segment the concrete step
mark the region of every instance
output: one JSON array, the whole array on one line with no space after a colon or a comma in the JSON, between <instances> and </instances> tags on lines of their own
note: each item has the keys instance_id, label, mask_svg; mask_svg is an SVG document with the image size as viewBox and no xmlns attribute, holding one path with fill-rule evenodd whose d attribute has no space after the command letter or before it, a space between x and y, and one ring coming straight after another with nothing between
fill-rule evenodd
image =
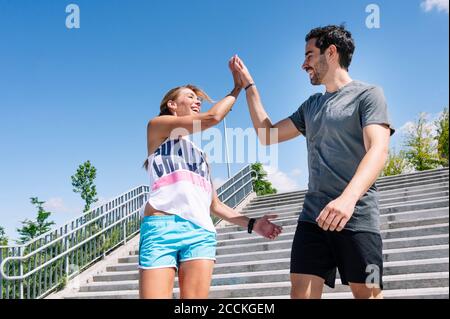
<instances>
[{"instance_id":1,"label":"concrete step","mask_svg":"<svg viewBox=\"0 0 450 319\"><path fill-rule=\"evenodd\" d=\"M448 250L448 244L439 244L441 245L422 246L386 249L383 250L383 259L385 262L392 261L408 261L420 259L447 258L449 253ZM267 251L260 251L240 253L225 254L217 255L216 257L217 261L216 266L226 265L231 266L244 262L256 262L272 260L280 260L285 259L289 260L291 252L291 248L286 248L282 249L275 249ZM128 271L137 269L138 256L131 256L121 260L121 263L107 267L107 271Z\"/></svg>"},{"instance_id":2,"label":"concrete step","mask_svg":"<svg viewBox=\"0 0 450 319\"><path fill-rule=\"evenodd\" d=\"M416 173L398 175L396 176L382 177L377 180L377 183L382 183L395 180L400 181L406 180L408 181L412 181L416 178L420 178L432 176L435 177L439 177L439 176L448 178L449 174L448 168L446 169L441 169L440 171L436 171L414 172ZM261 196L258 196L257 200L273 199L279 197L287 196L305 193L305 190L300 190L296 191L288 192L285 193L273 194Z\"/></svg>"},{"instance_id":3,"label":"concrete step","mask_svg":"<svg viewBox=\"0 0 450 319\"><path fill-rule=\"evenodd\" d=\"M424 217L430 218L435 217L444 217L449 216L449 211L447 207L443 207L445 208L429 209L415 211L411 211L402 213L386 214L380 215L380 221L381 225L388 222L399 221L405 221L412 220ZM298 213L294 213L291 215L284 215L272 221L276 224L282 226L292 225L297 223L299 215ZM234 225L230 226L227 226L217 229L218 234L241 231L246 231L246 228L239 226Z\"/></svg>"},{"instance_id":4,"label":"concrete step","mask_svg":"<svg viewBox=\"0 0 450 319\"><path fill-rule=\"evenodd\" d=\"M389 210L398 211L405 211L410 209L399 210L398 207L404 206L410 208L416 209L437 208L433 205L437 202L440 204L436 207L448 207L449 196L442 193L435 196L417 199L413 198L407 199L406 200L400 196L397 203L391 199L386 203L381 200L379 202L380 214L389 213ZM262 215L268 212L274 212L285 213L295 211L300 211L303 205L303 202L290 201L282 205L276 206L270 205L266 207L254 209L245 209L240 212L247 216L255 216ZM430 203L430 207L423 207L428 203ZM420 208L414 207L421 204Z\"/></svg>"},{"instance_id":5,"label":"concrete step","mask_svg":"<svg viewBox=\"0 0 450 319\"><path fill-rule=\"evenodd\" d=\"M449 235L448 234L443 234L423 236L402 238L387 239L383 240L383 249L390 249L414 247L438 245L449 244ZM250 243L241 245L227 246L222 246L217 248L217 256L228 254L249 252L262 251L267 251L291 248L292 246L292 240L281 240L271 241L264 243ZM136 256L139 253L135 252Z\"/></svg>"},{"instance_id":6,"label":"concrete step","mask_svg":"<svg viewBox=\"0 0 450 319\"><path fill-rule=\"evenodd\" d=\"M259 296L279 294L284 295L289 295L291 284L287 280L286 282L272 283L264 283L220 286L212 287L210 291L209 298L245 298L253 296L256 294ZM415 274L384 276L384 286L387 291L391 289L423 288L448 287L448 272L439 272L437 273ZM324 291L326 293L351 292L350 291L349 287L341 284L339 279L337 279L335 290L325 286ZM177 291L173 294L178 297Z\"/></svg>"},{"instance_id":7,"label":"concrete step","mask_svg":"<svg viewBox=\"0 0 450 319\"><path fill-rule=\"evenodd\" d=\"M421 200L426 201L430 201L434 199L448 198L449 194L448 191L438 191L440 192L421 194L417 194L406 196L400 194L396 197L384 199L379 200L379 206L386 206L391 204L396 205L403 203L419 201ZM293 200L291 201L286 201L279 205L273 204L261 205L257 207L251 207L247 208L245 212L241 213L250 213L258 211L265 211L269 208L281 208L293 205L303 206L304 201Z\"/></svg>"},{"instance_id":8,"label":"concrete step","mask_svg":"<svg viewBox=\"0 0 450 319\"><path fill-rule=\"evenodd\" d=\"M253 283L270 282L289 281L289 267L277 270L270 270L251 272L246 272L222 274L214 274L212 278L212 286L236 284ZM447 272L449 269L449 258L436 258L434 259L425 259L408 261L392 262L388 262L384 263L384 276L411 273ZM139 275L138 271L130 271L128 272L112 272L97 275L93 277L93 282L107 282L128 281L139 280ZM178 277L175 278L175 286L178 287ZM82 290L86 291L87 287Z\"/></svg>"},{"instance_id":9,"label":"concrete step","mask_svg":"<svg viewBox=\"0 0 450 319\"><path fill-rule=\"evenodd\" d=\"M406 186L411 187L420 186L424 186L433 183L448 183L448 177L446 178L438 178L431 180L425 181L419 180L410 182L406 181L398 184L386 185L379 188L379 191L385 191L394 190L402 188Z\"/></svg>"},{"instance_id":10,"label":"concrete step","mask_svg":"<svg viewBox=\"0 0 450 319\"><path fill-rule=\"evenodd\" d=\"M409 178L417 176L423 176L445 174L449 175L449 169L447 168L436 168L438 169L434 169L423 171L419 171L408 173L390 176L386 176L380 177L378 179L379 181L392 180L402 178Z\"/></svg>"},{"instance_id":11,"label":"concrete step","mask_svg":"<svg viewBox=\"0 0 450 319\"><path fill-rule=\"evenodd\" d=\"M267 254L274 251L279 251L290 250L292 246L292 240L284 240L282 241L273 241L262 244L261 243L244 245L218 247L217 252L217 257L226 256L236 254L242 254L263 253ZM448 244L448 234L444 234L442 235L437 235L414 237L407 238L393 239L383 241L383 250L405 248ZM135 250L136 254L118 259L118 263L138 263L138 255Z\"/></svg>"},{"instance_id":12,"label":"concrete step","mask_svg":"<svg viewBox=\"0 0 450 319\"><path fill-rule=\"evenodd\" d=\"M290 258L282 258L278 259L274 259L247 261L243 261L228 263L216 264L214 268L214 274L229 274L245 272L269 271L286 269L290 269ZM137 264L118 264L113 266L109 267L108 272L137 272ZM390 264L397 265L414 265L414 263L420 263L421 260L430 260L428 259L416 259L414 260L392 261L384 262L384 268L389 267ZM449 257L440 257L430 259L439 259L444 258L446 263Z\"/></svg>"},{"instance_id":13,"label":"concrete step","mask_svg":"<svg viewBox=\"0 0 450 319\"><path fill-rule=\"evenodd\" d=\"M383 295L385 299L449 299L449 287L434 287L432 288L421 288L401 289L389 290L383 291ZM324 295L323 299L342 299L353 298L352 293L329 293Z\"/></svg>"},{"instance_id":14,"label":"concrete step","mask_svg":"<svg viewBox=\"0 0 450 319\"><path fill-rule=\"evenodd\" d=\"M286 239L282 240L278 239L277 240L264 242L252 243L248 243L239 245L221 246L217 247L216 254L218 255L242 252L265 251L279 249L290 248L292 245L292 239ZM435 235L430 235L413 237L388 239L383 240L383 249L399 248L403 248L417 246L425 246L443 244L448 244L448 234L439 234ZM139 255L139 250L134 250L129 252L130 256L135 256ZM124 261L122 257L121 261Z\"/></svg>"},{"instance_id":15,"label":"concrete step","mask_svg":"<svg viewBox=\"0 0 450 319\"><path fill-rule=\"evenodd\" d=\"M442 178L443 179L448 178L449 175L447 170L447 172L443 172L438 174L418 175L411 176L407 177L399 177L391 179L379 179L377 180L377 184L381 187L385 185L390 185L395 183L400 184L410 181L414 182L417 181L426 181L434 179Z\"/></svg>"},{"instance_id":16,"label":"concrete step","mask_svg":"<svg viewBox=\"0 0 450 319\"><path fill-rule=\"evenodd\" d=\"M126 291L115 291L93 292L79 292L75 294L72 294L65 296L64 300L65 299L139 299L139 292L136 290L130 290Z\"/></svg>"},{"instance_id":17,"label":"concrete step","mask_svg":"<svg viewBox=\"0 0 450 319\"><path fill-rule=\"evenodd\" d=\"M433 235L444 234L448 234L449 230L448 227L449 223L444 223L446 224L430 225L412 227L393 229L385 230L381 230L381 235L383 239L403 238L410 237ZM258 243L269 242L270 240L261 237L257 235L252 234L248 234L248 236L240 238L219 241L217 244L218 247L225 246L245 244L252 243ZM282 240L293 239L294 234L296 226L288 226L284 228L282 233L278 236L276 240Z\"/></svg>"},{"instance_id":18,"label":"concrete step","mask_svg":"<svg viewBox=\"0 0 450 319\"><path fill-rule=\"evenodd\" d=\"M407 289L403 289L387 290L383 291L383 295L385 299L449 299L449 287L436 287L434 288L425 288ZM322 299L353 299L353 295L349 292L342 292L340 293L326 293L322 295ZM290 299L289 295L280 295L278 296L249 297L245 299Z\"/></svg>"},{"instance_id":19,"label":"concrete step","mask_svg":"<svg viewBox=\"0 0 450 319\"><path fill-rule=\"evenodd\" d=\"M383 291L384 298L389 299L449 299L449 287L434 287L432 288L403 289L391 290L387 290ZM132 290L124 291L117 292L113 291L88 293L80 293L71 296L67 296L66 299L139 299L139 295L138 291ZM341 293L324 293L322 297L324 299L349 299L353 298L352 294L348 292ZM290 298L288 294L284 295L276 295L247 297L246 299L288 299Z\"/></svg>"},{"instance_id":20,"label":"concrete step","mask_svg":"<svg viewBox=\"0 0 450 319\"><path fill-rule=\"evenodd\" d=\"M380 215L387 214L392 214L401 212L405 212L419 210L438 208L447 208L449 205L449 201L448 197L431 198L426 200L411 201L397 204L379 205ZM250 217L261 217L267 214L275 214L280 218L288 216L297 215L300 213L303 207L302 205L292 205L281 208L273 207L271 208L248 212L243 212L244 215Z\"/></svg>"},{"instance_id":21,"label":"concrete step","mask_svg":"<svg viewBox=\"0 0 450 319\"><path fill-rule=\"evenodd\" d=\"M420 218L412 219L398 220L392 219L391 221L387 221L383 222L380 226L380 230L410 227L430 225L449 223L449 215L445 216L441 216ZM242 229L243 230L239 230L224 232L217 234L217 240L223 240L236 238L240 238L249 236L246 230ZM298 216L294 216L284 219L279 219L273 220L274 223L283 227L284 230L291 226L296 226L298 222Z\"/></svg>"},{"instance_id":22,"label":"concrete step","mask_svg":"<svg viewBox=\"0 0 450 319\"><path fill-rule=\"evenodd\" d=\"M262 295L272 294L274 289L277 294L283 294L290 291L291 284L289 280L288 274L285 274L288 280L283 281L258 282L256 283L248 282L231 284L227 284L211 286L210 291L209 298L227 298L240 297L244 298L255 295L255 289L258 289L257 294ZM422 288L443 287L448 287L449 272L432 272L430 273L419 273L396 275L387 275L383 277L384 290L395 289ZM128 281L104 282L95 282L89 285L80 287L80 292L94 292L117 291L123 290L127 291L140 289L138 280L130 280ZM341 283L340 279L336 279L336 285L334 289L324 286L324 292L343 292L350 291L349 287ZM175 286L174 291L175 298L179 298L179 288ZM279 276L282 272L277 271Z\"/></svg>"},{"instance_id":23,"label":"concrete step","mask_svg":"<svg viewBox=\"0 0 450 319\"><path fill-rule=\"evenodd\" d=\"M379 192L379 196L380 200L386 200L394 198L405 197L437 193L443 192L441 196L448 196L448 183L439 183L437 184L432 184L424 186L420 186L408 188L402 188L390 191L384 192ZM283 203L295 200L299 202L303 201L305 196L303 194L298 196L292 196L284 198L271 200L261 200L257 201L253 200L246 206L246 209L255 209L264 204L264 205L271 204L276 206L281 203L282 205Z\"/></svg>"},{"instance_id":24,"label":"concrete step","mask_svg":"<svg viewBox=\"0 0 450 319\"><path fill-rule=\"evenodd\" d=\"M425 186L434 184L439 183L448 183L449 177L447 173L446 175L431 176L408 179L396 181L397 182L381 183L377 182L377 187L379 192L390 190L397 188L410 187L421 186L419 185ZM307 190L297 190L297 191L275 194L259 196L251 201L253 202L264 201L277 200L282 199L288 197L297 196L301 196L306 194Z\"/></svg>"},{"instance_id":25,"label":"concrete step","mask_svg":"<svg viewBox=\"0 0 450 319\"><path fill-rule=\"evenodd\" d=\"M227 264L216 264L214 270L214 274L232 274L246 272L270 271L288 269L290 268L290 258L282 258L278 259L269 259L267 260L235 262ZM448 257L437 257L438 258L393 261L384 262L385 274L400 274L413 269L417 269L417 272L428 272L427 269L430 271L446 271L444 267L448 267ZM437 265L431 267L432 261L433 259Z\"/></svg>"},{"instance_id":26,"label":"concrete step","mask_svg":"<svg viewBox=\"0 0 450 319\"><path fill-rule=\"evenodd\" d=\"M443 257L448 257L448 244L444 244L442 245L437 245L417 247L413 247L399 248L383 250L383 257L384 261L391 261L434 258ZM228 263L242 261L250 261L270 259L290 258L291 252L291 248L286 249L281 249L269 251L262 251L239 253L218 255L216 258L217 260L217 264ZM136 257L126 257L130 259L136 259Z\"/></svg>"},{"instance_id":27,"label":"concrete step","mask_svg":"<svg viewBox=\"0 0 450 319\"><path fill-rule=\"evenodd\" d=\"M449 222L449 216L444 216L442 217L430 217L411 220L407 220L393 221L386 222L380 225L380 229L383 230L421 226L430 225L443 224ZM218 242L224 241L232 239L245 238L253 237L257 234L249 234L244 230L242 231L232 231L224 233L217 234L217 238ZM283 232L295 231L297 226L296 217L289 219L289 221L285 223L278 223L275 219L274 223L283 225Z\"/></svg>"}]
</instances>

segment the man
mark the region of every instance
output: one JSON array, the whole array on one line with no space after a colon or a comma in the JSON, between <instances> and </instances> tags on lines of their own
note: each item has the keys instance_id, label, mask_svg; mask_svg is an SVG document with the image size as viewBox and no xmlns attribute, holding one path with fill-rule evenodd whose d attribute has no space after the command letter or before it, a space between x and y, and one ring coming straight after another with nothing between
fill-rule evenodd
<instances>
[{"instance_id":1,"label":"man","mask_svg":"<svg viewBox=\"0 0 450 319\"><path fill-rule=\"evenodd\" d=\"M309 184L293 241L291 257L291 298L321 298L324 284L334 288L337 267L343 284L349 285L355 298L382 298L382 243L379 224L379 211L375 181L384 167L387 158L390 135L394 133L388 117L386 103L382 90L378 87L352 80L348 72L355 47L351 34L342 26L331 25L311 30L306 37L305 60L301 68L308 73L312 85L324 85L327 92L313 95L291 116L273 125L264 109L252 76L242 61L238 58L233 66L239 73L246 91L247 101L252 121L261 143L265 145L283 142L304 134L307 140L309 173Z\"/></svg>"}]
</instances>

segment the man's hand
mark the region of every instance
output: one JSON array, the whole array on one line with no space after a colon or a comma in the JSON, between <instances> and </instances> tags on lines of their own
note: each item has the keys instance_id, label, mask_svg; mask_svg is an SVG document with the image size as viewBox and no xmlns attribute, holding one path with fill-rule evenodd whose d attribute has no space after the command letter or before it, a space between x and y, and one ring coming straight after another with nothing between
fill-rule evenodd
<instances>
[{"instance_id":1,"label":"man's hand","mask_svg":"<svg viewBox=\"0 0 450 319\"><path fill-rule=\"evenodd\" d=\"M236 69L234 65L235 65L237 57L237 54L230 59L228 64L229 68L232 73L233 78L234 82L234 87L237 88L243 88L243 83L238 71Z\"/></svg>"},{"instance_id":2,"label":"man's hand","mask_svg":"<svg viewBox=\"0 0 450 319\"><path fill-rule=\"evenodd\" d=\"M276 215L266 215L261 218L258 218L255 223L254 226L253 230L260 235L264 237L272 240L276 238L282 231L282 227L275 224L274 224L268 220L273 219L279 217Z\"/></svg>"},{"instance_id":3,"label":"man's hand","mask_svg":"<svg viewBox=\"0 0 450 319\"><path fill-rule=\"evenodd\" d=\"M334 200L329 203L321 212L316 220L321 228L326 231L328 230L333 231L342 231L347 223L350 219L354 212L356 204L357 203L353 200L340 196Z\"/></svg>"}]
</instances>

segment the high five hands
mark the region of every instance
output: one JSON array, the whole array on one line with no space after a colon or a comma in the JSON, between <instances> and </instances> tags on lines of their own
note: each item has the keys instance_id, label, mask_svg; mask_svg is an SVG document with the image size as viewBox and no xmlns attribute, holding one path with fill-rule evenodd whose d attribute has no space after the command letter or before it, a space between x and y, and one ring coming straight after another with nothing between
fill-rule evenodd
<instances>
[{"instance_id":1,"label":"high five hands","mask_svg":"<svg viewBox=\"0 0 450 319\"><path fill-rule=\"evenodd\" d=\"M229 61L229 67L232 73L235 80L235 86L238 82L241 88L246 88L249 84L254 83L253 79L249 71L241 59L236 55L234 55Z\"/></svg>"}]
</instances>

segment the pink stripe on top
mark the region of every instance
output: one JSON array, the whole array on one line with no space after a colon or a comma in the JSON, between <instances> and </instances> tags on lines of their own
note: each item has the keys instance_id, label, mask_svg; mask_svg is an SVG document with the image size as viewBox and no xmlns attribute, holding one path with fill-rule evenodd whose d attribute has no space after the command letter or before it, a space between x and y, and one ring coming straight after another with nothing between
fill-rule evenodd
<instances>
[{"instance_id":1,"label":"pink stripe on top","mask_svg":"<svg viewBox=\"0 0 450 319\"><path fill-rule=\"evenodd\" d=\"M211 184L204 178L192 172L183 170L181 171L176 171L172 173L161 178L154 183L152 189L153 191L165 186L171 185L180 181L188 181L195 185L199 186L207 192L211 192Z\"/></svg>"}]
</instances>

